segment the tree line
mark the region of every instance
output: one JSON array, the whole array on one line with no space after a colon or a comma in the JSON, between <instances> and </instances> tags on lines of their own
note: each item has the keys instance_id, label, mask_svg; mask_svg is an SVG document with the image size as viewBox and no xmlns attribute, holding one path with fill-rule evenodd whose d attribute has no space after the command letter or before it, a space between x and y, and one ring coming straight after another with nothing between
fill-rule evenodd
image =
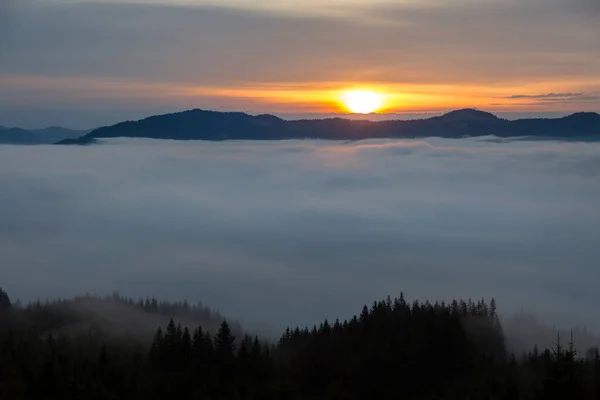
<instances>
[{"instance_id":1,"label":"tree line","mask_svg":"<svg viewBox=\"0 0 600 400\"><path fill-rule=\"evenodd\" d=\"M211 332L201 325L187 327L171 317L165 326L158 327L150 344L115 340L95 331L82 331L74 335L55 334L40 330L37 324L13 324L26 309L12 306L6 292L0 291L0 388L1 399L278 399L600 399L600 357L598 349L591 349L585 354L577 354L572 338L558 338L551 349L534 348L522 355L508 352L494 301L454 301L450 303L408 302L402 296L385 299L363 307L360 313L347 320L324 321L312 327L289 327L274 344L246 334L233 333L230 323L224 318L216 331Z\"/></svg>"}]
</instances>

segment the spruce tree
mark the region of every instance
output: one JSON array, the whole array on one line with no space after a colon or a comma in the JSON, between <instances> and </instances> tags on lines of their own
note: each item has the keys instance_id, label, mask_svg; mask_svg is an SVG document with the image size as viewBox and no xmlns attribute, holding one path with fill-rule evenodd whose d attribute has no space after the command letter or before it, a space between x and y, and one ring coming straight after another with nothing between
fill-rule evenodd
<instances>
[{"instance_id":1,"label":"spruce tree","mask_svg":"<svg viewBox=\"0 0 600 400\"><path fill-rule=\"evenodd\" d=\"M11 307L11 302L7 292L0 288L0 312L6 311L10 309Z\"/></svg>"},{"instance_id":2,"label":"spruce tree","mask_svg":"<svg viewBox=\"0 0 600 400\"><path fill-rule=\"evenodd\" d=\"M182 340L181 344L182 350L186 358L188 357L192 347L192 341L191 336L187 327L188 326L186 326L183 331L182 336Z\"/></svg>"},{"instance_id":3,"label":"spruce tree","mask_svg":"<svg viewBox=\"0 0 600 400\"><path fill-rule=\"evenodd\" d=\"M198 326L195 330L192 339L192 349L195 357L199 357L202 353L204 348L205 335L203 330L201 326Z\"/></svg>"},{"instance_id":4,"label":"spruce tree","mask_svg":"<svg viewBox=\"0 0 600 400\"><path fill-rule=\"evenodd\" d=\"M235 345L234 344L235 338L232 334L229 326L226 320L224 319L214 340L215 354L217 357L223 360L233 358L235 349Z\"/></svg>"}]
</instances>

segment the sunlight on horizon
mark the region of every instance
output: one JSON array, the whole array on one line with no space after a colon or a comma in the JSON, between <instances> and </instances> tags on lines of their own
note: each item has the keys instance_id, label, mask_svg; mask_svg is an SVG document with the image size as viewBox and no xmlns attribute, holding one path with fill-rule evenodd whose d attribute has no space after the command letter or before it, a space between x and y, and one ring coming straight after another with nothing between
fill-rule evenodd
<instances>
[{"instance_id":1,"label":"sunlight on horizon","mask_svg":"<svg viewBox=\"0 0 600 400\"><path fill-rule=\"evenodd\" d=\"M594 102L573 102L569 105L556 101L542 101L533 96L513 97L514 93L534 94L539 93L568 94L571 87L581 87L582 83L577 81L560 82L551 86L537 82L486 85L472 84L466 85L431 83L427 84L405 82L401 84L375 81L307 81L289 82L283 81L196 85L176 82L117 78L104 76L64 77L37 75L0 73L0 86L11 92L18 91L32 94L33 105L43 105L53 101L53 93L60 90L65 96L61 105L65 109L70 102L76 102L80 106L95 104L130 104L134 102L140 105L139 116L178 110L199 108L226 111L242 111L251 113L292 114L353 114L367 116L372 113L384 114L441 112L460 108L477 108L492 112L540 112L540 102L544 111L569 113L579 111L596 111ZM15 97L10 104L31 107L32 102L24 103L21 98ZM372 93L364 98L348 94L353 92ZM161 108L162 102L168 102L169 108ZM98 126L108 122L99 119ZM107 121L116 123L120 117ZM95 123L79 125L85 127ZM371 101L376 104L363 104Z\"/></svg>"},{"instance_id":2,"label":"sunlight on horizon","mask_svg":"<svg viewBox=\"0 0 600 400\"><path fill-rule=\"evenodd\" d=\"M384 95L375 92L362 90L349 90L342 93L342 100L347 109L353 113L362 114L369 114L380 110L383 108L385 99Z\"/></svg>"}]
</instances>

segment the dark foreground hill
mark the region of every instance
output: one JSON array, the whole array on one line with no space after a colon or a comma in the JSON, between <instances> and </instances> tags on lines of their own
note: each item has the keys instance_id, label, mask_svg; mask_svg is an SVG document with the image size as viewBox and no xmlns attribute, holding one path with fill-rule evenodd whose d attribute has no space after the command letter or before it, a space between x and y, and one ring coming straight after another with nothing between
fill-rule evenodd
<instances>
[{"instance_id":1,"label":"dark foreground hill","mask_svg":"<svg viewBox=\"0 0 600 400\"><path fill-rule=\"evenodd\" d=\"M190 304L186 302L178 302L174 303L148 299L135 300L115 294L104 297L87 295L66 299L42 302L38 300L23 307L11 307L6 293L0 289L0 331L9 327L30 331L42 336L46 335L75 337L91 333L108 340L137 342L148 344L152 341L153 334L157 326L162 325L168 318L173 318L183 324L191 326L202 325L205 330L212 333L216 332L224 318L219 312L201 304ZM238 322L230 319L229 322L235 334L240 335L243 330ZM10 314L2 313L2 308L8 305L11 309Z\"/></svg>"},{"instance_id":2,"label":"dark foreground hill","mask_svg":"<svg viewBox=\"0 0 600 400\"><path fill-rule=\"evenodd\" d=\"M190 140L269 140L302 139L353 140L380 138L419 138L428 137L461 138L467 136L481 136L494 135L500 137L519 137L524 136L573 140L600 140L600 115L596 113L578 113L563 118L551 119L524 119L512 121L499 118L490 113L471 109L465 109L451 112L441 116L425 119L405 121L362 121L337 118L317 120L286 121L271 115L262 115L254 116L237 112L222 112L194 110L171 114L150 117L139 121L129 121L106 127L99 128L80 138L63 140L58 144L91 144L98 138L112 138L121 137Z\"/></svg>"},{"instance_id":3,"label":"dark foreground hill","mask_svg":"<svg viewBox=\"0 0 600 400\"><path fill-rule=\"evenodd\" d=\"M600 395L600 354L596 348L578 355L573 343L559 337L551 349L534 349L524 354L514 355L507 351L502 326L496 312L496 302L454 301L450 303L410 303L401 297L376 302L348 320L324 321L310 328L288 328L276 343L269 344L256 337L239 337L225 320L216 332L209 332L203 325L183 326L172 320L156 330L151 344L143 346L107 340L106 336L89 334L69 335L42 333L39 327L51 314L28 315L29 325L0 324L0 399L30 399L262 399L360 400L365 399L541 399L598 399ZM6 293L0 290L0 323L27 314L27 310L12 306ZM151 302L130 305L153 313L157 306Z\"/></svg>"},{"instance_id":4,"label":"dark foreground hill","mask_svg":"<svg viewBox=\"0 0 600 400\"><path fill-rule=\"evenodd\" d=\"M0 126L0 144L14 144L25 145L46 144L50 144L67 139L74 139L86 134L90 131L88 130L75 130L59 127L50 127L42 129L31 130L27 130L19 128L9 128Z\"/></svg>"}]
</instances>

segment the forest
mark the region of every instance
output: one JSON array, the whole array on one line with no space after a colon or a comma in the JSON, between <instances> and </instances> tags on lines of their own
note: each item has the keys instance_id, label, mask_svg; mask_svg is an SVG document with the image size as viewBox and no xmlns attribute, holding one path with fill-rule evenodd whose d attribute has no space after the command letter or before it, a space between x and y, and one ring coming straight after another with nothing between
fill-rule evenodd
<instances>
[{"instance_id":1,"label":"forest","mask_svg":"<svg viewBox=\"0 0 600 400\"><path fill-rule=\"evenodd\" d=\"M323 321L311 327L288 327L277 341L271 342L244 332L239 324L202 305L160 302L155 299L134 300L116 295L105 298L90 297L13 305L8 294L0 288L0 399L292 399L600 399L600 353L595 347L579 355L572 337L562 338L558 334L553 347L545 349L535 347L522 354L515 354L507 348L495 301L409 302L402 296L378 300L347 320ZM139 321L132 316L116 337L103 319L87 320L72 304L109 304L116 313L128 310L149 315L162 321L145 336L139 334Z\"/></svg>"}]
</instances>

